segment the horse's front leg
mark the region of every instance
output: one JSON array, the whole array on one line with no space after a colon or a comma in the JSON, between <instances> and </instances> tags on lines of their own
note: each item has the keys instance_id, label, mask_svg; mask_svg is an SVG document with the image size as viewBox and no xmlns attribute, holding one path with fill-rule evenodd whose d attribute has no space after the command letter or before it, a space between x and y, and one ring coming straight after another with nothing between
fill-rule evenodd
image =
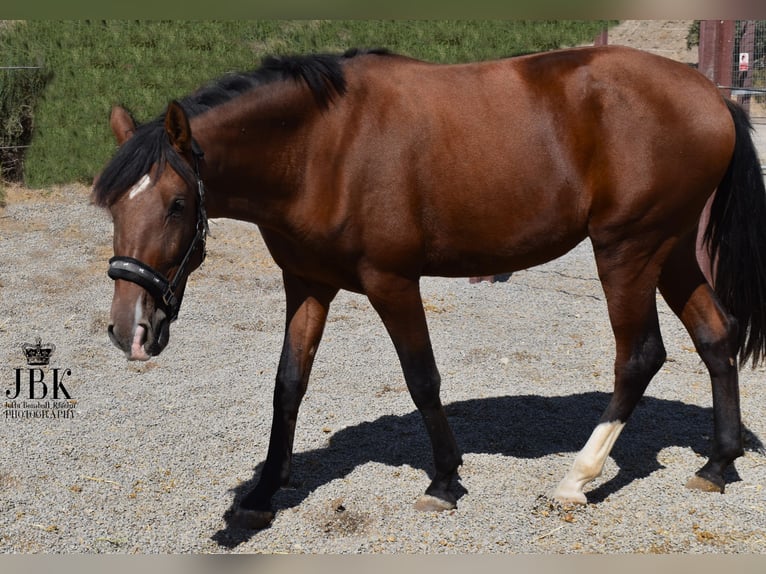
<instances>
[{"instance_id":1,"label":"horse's front leg","mask_svg":"<svg viewBox=\"0 0 766 574\"><path fill-rule=\"evenodd\" d=\"M239 526L252 529L260 529L269 525L274 516L271 506L271 500L276 491L289 480L296 423L300 404L306 391L314 357L323 332L330 304L337 293L337 289L309 283L284 272L284 282L287 304L287 316L285 334L276 380L273 404L273 418L267 457L258 482L254 489L244 497L234 514L233 521Z\"/></svg>"},{"instance_id":2,"label":"horse's front leg","mask_svg":"<svg viewBox=\"0 0 766 574\"><path fill-rule=\"evenodd\" d=\"M436 366L429 335L418 282L390 276L377 277L365 285L369 300L380 316L393 342L399 358L409 392L423 419L431 441L435 466L435 475L425 494L419 498L415 505L416 509L424 511L456 508L456 498L451 489L452 481L462 460L440 399L440 377Z\"/></svg>"}]
</instances>

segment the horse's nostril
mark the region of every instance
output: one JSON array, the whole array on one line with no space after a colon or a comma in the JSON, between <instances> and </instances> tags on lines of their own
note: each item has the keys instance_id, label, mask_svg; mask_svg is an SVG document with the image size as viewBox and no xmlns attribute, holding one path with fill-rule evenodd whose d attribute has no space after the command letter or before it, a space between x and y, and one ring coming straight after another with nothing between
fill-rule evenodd
<instances>
[{"instance_id":1,"label":"horse's nostril","mask_svg":"<svg viewBox=\"0 0 766 574\"><path fill-rule=\"evenodd\" d=\"M123 347L120 342L119 339L115 333L114 324L109 324L107 330L110 341L117 347L122 349Z\"/></svg>"}]
</instances>

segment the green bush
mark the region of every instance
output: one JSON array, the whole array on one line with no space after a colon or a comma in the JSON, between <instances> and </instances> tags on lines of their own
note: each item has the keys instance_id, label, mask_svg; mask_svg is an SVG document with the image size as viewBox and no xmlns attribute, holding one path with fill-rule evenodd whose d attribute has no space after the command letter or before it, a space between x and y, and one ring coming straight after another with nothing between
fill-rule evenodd
<instances>
[{"instance_id":1,"label":"green bush","mask_svg":"<svg viewBox=\"0 0 766 574\"><path fill-rule=\"evenodd\" d=\"M0 33L0 54L26 55L25 61L40 62L51 79L42 98L34 106L34 135L24 163L24 182L33 187L76 181L90 182L115 150L108 124L109 111L114 104L126 105L140 122L157 116L169 100L183 95L228 71L255 69L264 55L276 54L343 51L351 47L384 47L399 53L439 62L472 61L591 42L606 23L599 21L580 22L566 21L371 21L367 20L269 21L31 21L20 23Z\"/></svg>"}]
</instances>

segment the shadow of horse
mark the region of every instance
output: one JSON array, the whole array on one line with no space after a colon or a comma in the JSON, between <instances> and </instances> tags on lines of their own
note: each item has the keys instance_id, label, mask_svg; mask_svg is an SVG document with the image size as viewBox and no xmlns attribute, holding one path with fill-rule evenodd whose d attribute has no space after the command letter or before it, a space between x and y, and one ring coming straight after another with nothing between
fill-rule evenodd
<instances>
[{"instance_id":1,"label":"shadow of horse","mask_svg":"<svg viewBox=\"0 0 766 574\"><path fill-rule=\"evenodd\" d=\"M531 395L494 397L456 402L444 406L462 453L499 454L514 458L539 458L558 453L576 453L584 445L610 398L612 393L591 392L574 395L546 397ZM377 462L394 467L406 465L432 473L432 455L422 420L417 410L402 416L387 415L343 429L333 435L327 447L294 454L292 470L293 482L274 496L272 503L275 512L298 505L315 489L336 479L345 477L358 466L370 462ZM689 448L701 456L708 456L713 409L644 396L610 455L620 469L613 478L587 493L589 502L598 503L633 481L642 478L663 467L656 457L664 448L675 446ZM235 499L223 517L228 525L212 537L219 545L232 548L250 539L258 532L239 529L230 523L229 518L241 499L257 482L263 463L255 467L253 478L234 489ZM743 429L746 449L764 452L764 446L760 439L747 429ZM739 478L732 464L726 482L738 482ZM467 492L458 485L458 498ZM513 465L509 461L508 472L513 473ZM689 468L690 476L697 468ZM568 465L562 466L562 476Z\"/></svg>"}]
</instances>

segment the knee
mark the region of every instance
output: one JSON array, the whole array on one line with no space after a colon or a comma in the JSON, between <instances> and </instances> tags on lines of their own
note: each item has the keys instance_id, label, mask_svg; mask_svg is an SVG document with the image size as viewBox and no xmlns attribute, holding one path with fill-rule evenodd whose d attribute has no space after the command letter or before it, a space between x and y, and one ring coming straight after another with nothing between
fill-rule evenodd
<instances>
[{"instance_id":1,"label":"knee","mask_svg":"<svg viewBox=\"0 0 766 574\"><path fill-rule=\"evenodd\" d=\"M665 362L667 355L666 350L660 336L656 335L649 338L644 349L644 359L646 371L652 375L656 374Z\"/></svg>"},{"instance_id":2,"label":"knee","mask_svg":"<svg viewBox=\"0 0 766 574\"><path fill-rule=\"evenodd\" d=\"M630 357L624 366L624 374L630 379L636 378L648 381L652 377L657 373L664 363L666 359L666 351L661 338L658 333L656 334L652 333L638 345L634 349Z\"/></svg>"},{"instance_id":3,"label":"knee","mask_svg":"<svg viewBox=\"0 0 766 574\"><path fill-rule=\"evenodd\" d=\"M422 409L437 408L441 406L440 395L440 377L437 375L435 376L419 378L407 381L409 392L414 403L418 409Z\"/></svg>"},{"instance_id":4,"label":"knee","mask_svg":"<svg viewBox=\"0 0 766 574\"><path fill-rule=\"evenodd\" d=\"M302 400L307 388L307 381L296 372L280 371L276 378L273 400L274 408L283 411L292 411L297 409Z\"/></svg>"}]
</instances>

